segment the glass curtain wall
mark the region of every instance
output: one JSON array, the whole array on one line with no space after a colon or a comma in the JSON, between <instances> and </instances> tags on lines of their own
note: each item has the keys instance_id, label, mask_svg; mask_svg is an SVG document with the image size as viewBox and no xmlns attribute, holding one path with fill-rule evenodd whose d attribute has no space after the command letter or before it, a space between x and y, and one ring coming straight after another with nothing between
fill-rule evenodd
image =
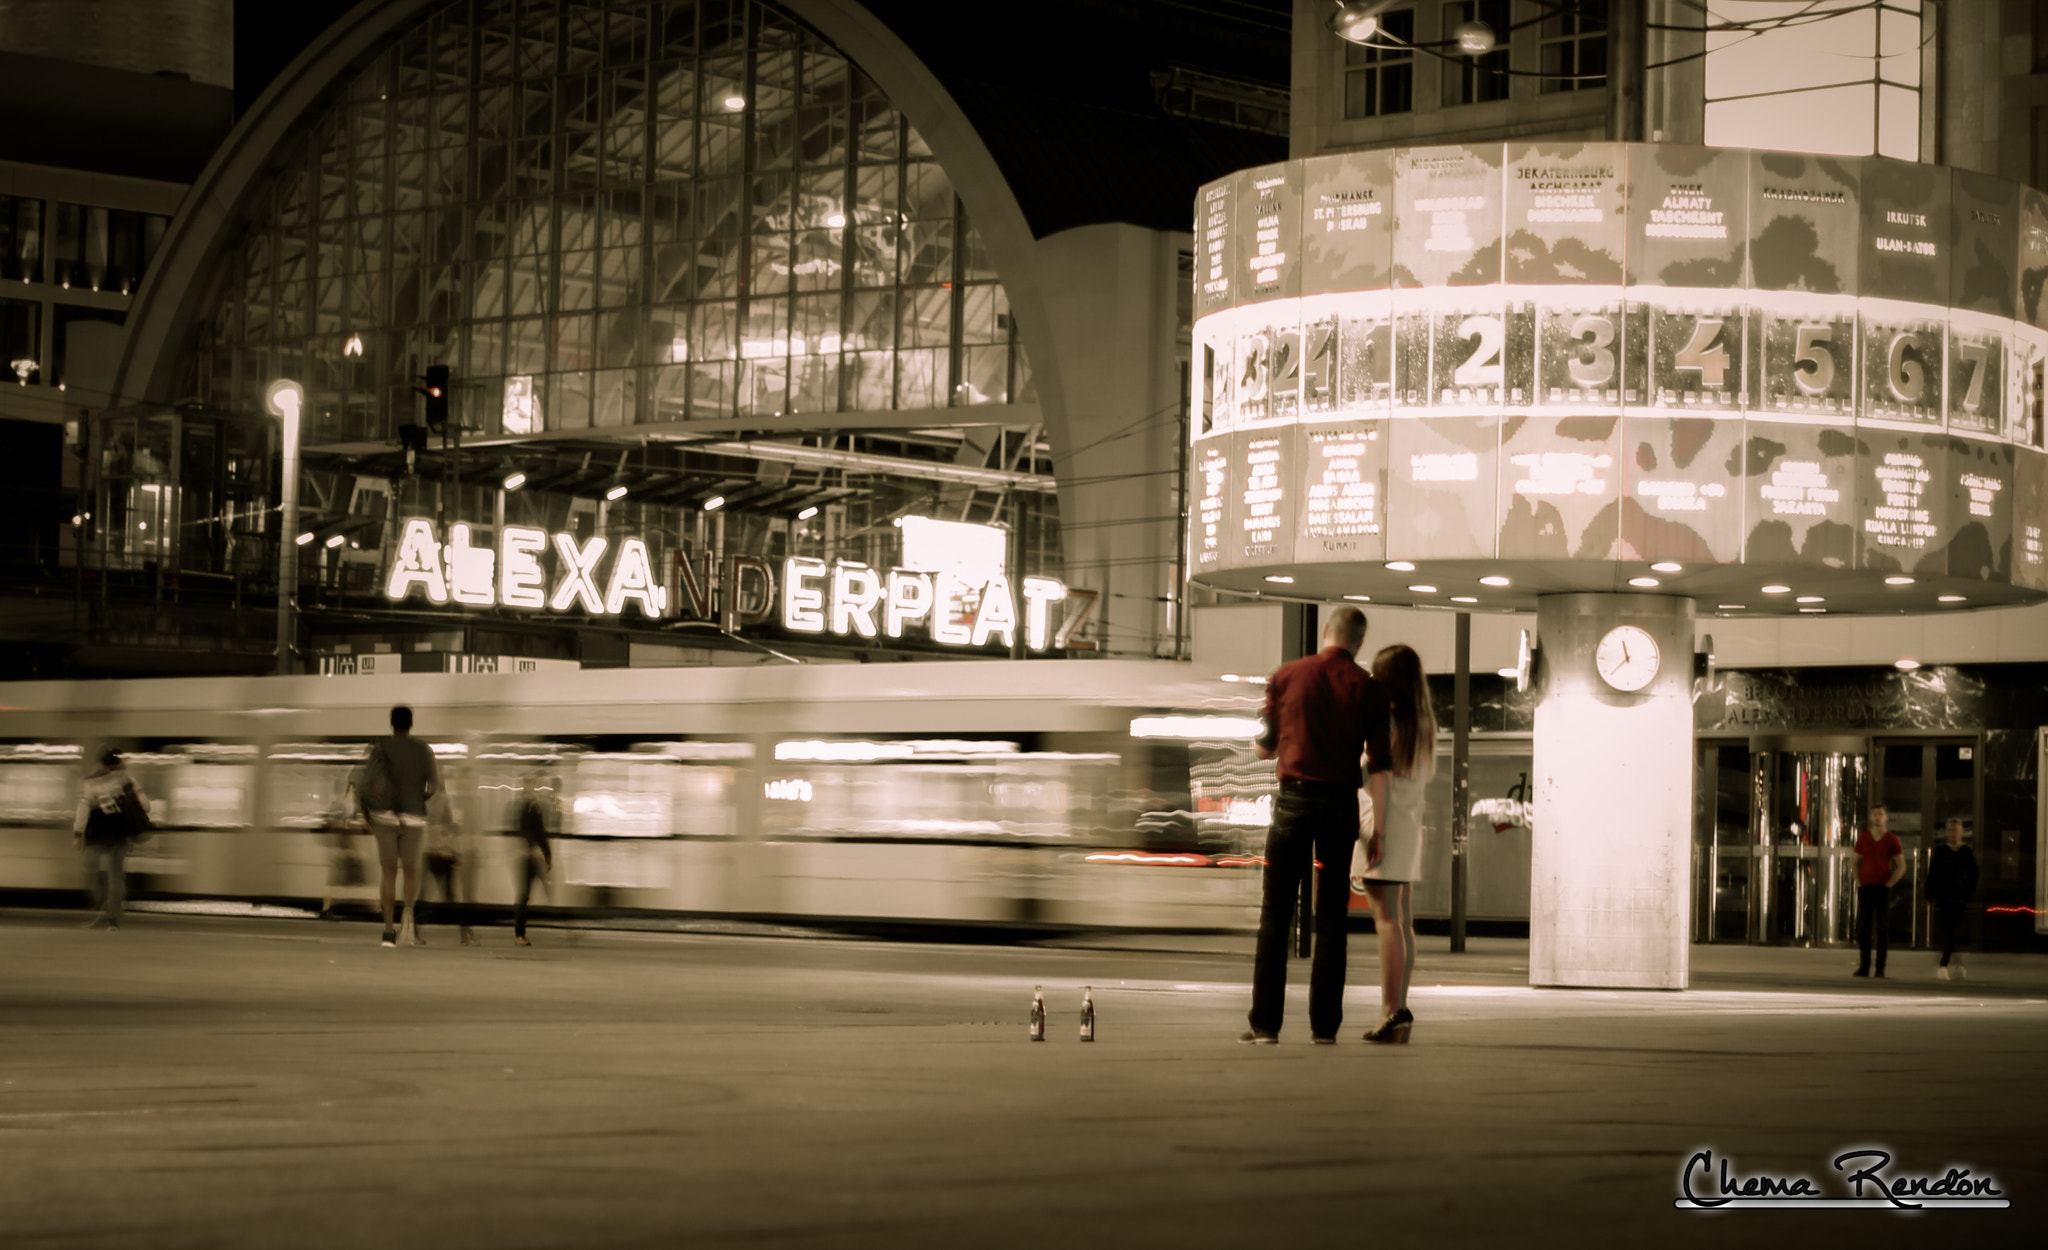
<instances>
[{"instance_id":1,"label":"glass curtain wall","mask_svg":"<svg viewBox=\"0 0 2048 1250\"><path fill-rule=\"evenodd\" d=\"M186 393L221 408L260 412L263 387L280 374L306 382L312 443L385 440L414 413L417 376L430 363L453 368L455 416L471 431L507 435L752 416L944 408L1030 399L1029 373L1002 288L947 176L916 131L846 56L777 7L745 0L674 0L664 3L457 0L438 6L361 69L325 110L310 114L274 176L244 206L245 227L198 332Z\"/></svg>"}]
</instances>

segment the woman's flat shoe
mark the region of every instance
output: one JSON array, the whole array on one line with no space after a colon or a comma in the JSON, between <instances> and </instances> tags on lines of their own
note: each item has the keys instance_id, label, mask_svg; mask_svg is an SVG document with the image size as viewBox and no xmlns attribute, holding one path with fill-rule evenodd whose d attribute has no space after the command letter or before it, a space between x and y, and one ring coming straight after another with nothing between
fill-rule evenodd
<instances>
[{"instance_id":1,"label":"woman's flat shoe","mask_svg":"<svg viewBox=\"0 0 2048 1250\"><path fill-rule=\"evenodd\" d=\"M1363 1035L1364 1042L1380 1044L1407 1044L1414 1020L1411 1012L1404 1006Z\"/></svg>"}]
</instances>

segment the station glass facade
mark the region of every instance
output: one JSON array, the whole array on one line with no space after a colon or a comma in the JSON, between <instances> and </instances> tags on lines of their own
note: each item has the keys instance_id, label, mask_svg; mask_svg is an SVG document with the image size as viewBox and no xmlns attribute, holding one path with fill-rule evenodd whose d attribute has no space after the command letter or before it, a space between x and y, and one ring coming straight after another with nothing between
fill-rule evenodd
<instances>
[{"instance_id":1,"label":"station glass facade","mask_svg":"<svg viewBox=\"0 0 2048 1250\"><path fill-rule=\"evenodd\" d=\"M248 198L197 331L185 395L222 409L261 412L263 387L278 375L306 379L310 444L384 440L413 417L417 376L430 363L454 369L456 420L483 435L521 435L694 420L958 407L1030 399L1030 376L1002 288L947 176L915 129L844 55L781 9L748 0L607 4L597 0L456 0L433 8L305 118L272 177Z\"/></svg>"}]
</instances>

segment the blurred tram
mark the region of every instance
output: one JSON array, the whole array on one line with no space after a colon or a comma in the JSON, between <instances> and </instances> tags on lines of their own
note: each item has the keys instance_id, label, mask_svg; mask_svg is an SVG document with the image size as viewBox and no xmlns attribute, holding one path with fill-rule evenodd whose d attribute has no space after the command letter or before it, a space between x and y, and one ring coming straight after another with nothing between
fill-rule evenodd
<instances>
[{"instance_id":1,"label":"blurred tram","mask_svg":"<svg viewBox=\"0 0 2048 1250\"><path fill-rule=\"evenodd\" d=\"M84 765L105 745L123 751L160 830L129 862L141 895L304 902L325 893L331 829L341 820L349 775L399 702L415 709L417 735L433 745L466 852L461 873L472 899L510 905L518 850L510 833L522 779L538 773L560 798L552 905L799 920L1238 929L1254 923L1271 769L1249 760L1259 692L1194 680L1186 665L1138 661L1033 661L228 679L0 683L0 890L76 889L81 871L69 834ZM337 890L339 899L375 902L375 870L367 886Z\"/></svg>"}]
</instances>

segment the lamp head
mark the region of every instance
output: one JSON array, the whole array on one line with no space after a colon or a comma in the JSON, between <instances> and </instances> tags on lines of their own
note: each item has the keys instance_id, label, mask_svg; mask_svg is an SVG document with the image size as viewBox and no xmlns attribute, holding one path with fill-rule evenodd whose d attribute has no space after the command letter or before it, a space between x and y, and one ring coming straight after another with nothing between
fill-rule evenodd
<instances>
[{"instance_id":1,"label":"lamp head","mask_svg":"<svg viewBox=\"0 0 2048 1250\"><path fill-rule=\"evenodd\" d=\"M297 383L289 379L278 379L271 384L265 394L266 406L270 412L291 421L296 421L301 414L303 402L303 388Z\"/></svg>"},{"instance_id":2,"label":"lamp head","mask_svg":"<svg viewBox=\"0 0 2048 1250\"><path fill-rule=\"evenodd\" d=\"M1330 29L1341 38L1351 42L1365 43L1381 32L1380 13L1388 7L1392 0L1350 0L1342 4L1330 21Z\"/></svg>"},{"instance_id":3,"label":"lamp head","mask_svg":"<svg viewBox=\"0 0 2048 1250\"><path fill-rule=\"evenodd\" d=\"M1455 37L1459 51L1471 55L1479 55L1492 51L1496 44L1496 35L1491 26L1483 21L1474 20L1462 23L1456 28Z\"/></svg>"}]
</instances>

